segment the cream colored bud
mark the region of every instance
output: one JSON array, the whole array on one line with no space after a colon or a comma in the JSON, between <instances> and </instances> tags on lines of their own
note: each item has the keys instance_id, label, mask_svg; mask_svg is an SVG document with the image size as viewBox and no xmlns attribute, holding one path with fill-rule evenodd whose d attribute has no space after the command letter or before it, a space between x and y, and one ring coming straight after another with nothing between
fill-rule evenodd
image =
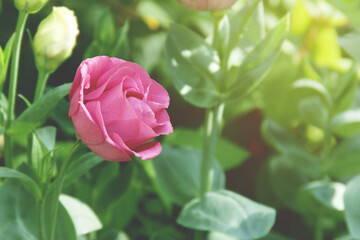
<instances>
[{"instance_id":1,"label":"cream colored bud","mask_svg":"<svg viewBox=\"0 0 360 240\"><path fill-rule=\"evenodd\" d=\"M53 10L49 16L42 20L34 37L34 49L36 65L38 69L50 73L54 72L59 66L63 62L70 57L75 46L77 36L79 33L77 20L74 12L65 7L53 7Z\"/></svg>"},{"instance_id":2,"label":"cream colored bud","mask_svg":"<svg viewBox=\"0 0 360 240\"><path fill-rule=\"evenodd\" d=\"M15 7L20 11L24 11L28 13L35 13L39 11L47 2L49 0L15 0Z\"/></svg>"},{"instance_id":3,"label":"cream colored bud","mask_svg":"<svg viewBox=\"0 0 360 240\"><path fill-rule=\"evenodd\" d=\"M206 10L224 10L231 7L235 2L237 0L177 0L181 3L186 6L195 10L203 11Z\"/></svg>"}]
</instances>

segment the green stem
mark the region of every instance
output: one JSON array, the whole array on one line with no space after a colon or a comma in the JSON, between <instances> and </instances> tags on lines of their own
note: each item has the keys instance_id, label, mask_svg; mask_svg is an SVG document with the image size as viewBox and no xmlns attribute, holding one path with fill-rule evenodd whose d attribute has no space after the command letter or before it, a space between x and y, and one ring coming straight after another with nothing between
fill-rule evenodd
<instances>
[{"instance_id":1,"label":"green stem","mask_svg":"<svg viewBox=\"0 0 360 240\"><path fill-rule=\"evenodd\" d=\"M216 143L219 135L220 129L220 125L222 120L224 108L225 104L223 103L212 109L208 109L206 113L204 142L202 154L201 170L200 177L201 175L200 184L200 196L203 196L207 192L211 190L212 174L212 164L214 157L216 147Z\"/></svg>"},{"instance_id":2,"label":"green stem","mask_svg":"<svg viewBox=\"0 0 360 240\"><path fill-rule=\"evenodd\" d=\"M42 208L43 200L41 199L37 201L36 210L37 208L37 213L38 229L38 240L42 240L43 238L43 230L42 213Z\"/></svg>"},{"instance_id":3,"label":"green stem","mask_svg":"<svg viewBox=\"0 0 360 240\"><path fill-rule=\"evenodd\" d=\"M38 78L35 92L34 97L34 102L38 100L43 94L46 84L50 74L49 73L42 70L39 70Z\"/></svg>"},{"instance_id":4,"label":"green stem","mask_svg":"<svg viewBox=\"0 0 360 240\"><path fill-rule=\"evenodd\" d=\"M52 217L50 225L50 240L53 240L55 235L57 217L59 201L59 197L62 190L63 183L63 179L65 171L72 157L80 145L81 141L77 139L77 141L73 147L69 154L63 163L59 172L59 174L56 179L55 186L55 190L52 201L51 205L53 209L52 210Z\"/></svg>"},{"instance_id":5,"label":"green stem","mask_svg":"<svg viewBox=\"0 0 360 240\"><path fill-rule=\"evenodd\" d=\"M319 219L318 222L316 225L315 234L314 239L317 240L323 240L324 238L324 234L323 229L321 223L321 222Z\"/></svg>"},{"instance_id":6,"label":"green stem","mask_svg":"<svg viewBox=\"0 0 360 240\"><path fill-rule=\"evenodd\" d=\"M20 10L16 26L15 34L12 52L11 62L10 77L9 82L8 105L7 118L5 123L5 127L6 131L11 125L12 120L13 122L14 116L15 106L17 89L18 73L21 48L21 44L24 30L28 16L28 13L21 11ZM10 168L12 168L12 157L13 141L10 135L6 134L5 137L5 151L4 155L5 159L5 165Z\"/></svg>"}]
</instances>

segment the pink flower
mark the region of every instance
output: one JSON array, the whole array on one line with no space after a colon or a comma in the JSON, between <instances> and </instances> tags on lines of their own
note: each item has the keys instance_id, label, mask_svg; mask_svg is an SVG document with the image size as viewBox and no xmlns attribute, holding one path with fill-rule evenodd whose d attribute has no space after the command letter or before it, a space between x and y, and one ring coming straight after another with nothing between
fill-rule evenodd
<instances>
[{"instance_id":1,"label":"pink flower","mask_svg":"<svg viewBox=\"0 0 360 240\"><path fill-rule=\"evenodd\" d=\"M203 11L206 10L224 10L231 7L235 2L237 0L178 0L179 2L192 9L197 10Z\"/></svg>"},{"instance_id":2,"label":"pink flower","mask_svg":"<svg viewBox=\"0 0 360 240\"><path fill-rule=\"evenodd\" d=\"M169 96L166 90L158 83L150 78L146 71L138 64L104 56L100 56L84 60L77 70L75 78L70 90L70 105L69 116L72 120L79 138L95 153L107 161L131 161L130 155L135 155L143 160L153 158L159 154L162 149L159 142L149 140L160 135L167 135L173 131L166 109L169 105Z\"/></svg>"}]
</instances>

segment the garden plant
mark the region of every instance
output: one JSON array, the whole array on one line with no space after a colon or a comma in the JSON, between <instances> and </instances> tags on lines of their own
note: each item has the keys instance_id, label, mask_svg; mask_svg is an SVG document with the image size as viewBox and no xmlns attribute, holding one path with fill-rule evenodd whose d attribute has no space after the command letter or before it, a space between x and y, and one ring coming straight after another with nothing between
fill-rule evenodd
<instances>
[{"instance_id":1,"label":"garden plant","mask_svg":"<svg viewBox=\"0 0 360 240\"><path fill-rule=\"evenodd\" d=\"M360 240L360 0L0 0L0 240L252 240L328 239L347 240Z\"/></svg>"}]
</instances>

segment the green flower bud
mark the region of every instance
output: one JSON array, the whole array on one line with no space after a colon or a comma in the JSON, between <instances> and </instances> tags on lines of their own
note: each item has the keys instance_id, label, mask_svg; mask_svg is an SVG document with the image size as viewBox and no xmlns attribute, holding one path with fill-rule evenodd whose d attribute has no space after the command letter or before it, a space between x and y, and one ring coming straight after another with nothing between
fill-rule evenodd
<instances>
[{"instance_id":1,"label":"green flower bud","mask_svg":"<svg viewBox=\"0 0 360 240\"><path fill-rule=\"evenodd\" d=\"M53 7L53 11L49 16L42 20L34 37L34 49L36 65L38 69L50 73L54 72L59 66L64 61L71 56L73 48L75 47L76 42L76 38L79 33L77 20L74 12L64 7Z\"/></svg>"},{"instance_id":2,"label":"green flower bud","mask_svg":"<svg viewBox=\"0 0 360 240\"><path fill-rule=\"evenodd\" d=\"M20 11L24 11L28 13L35 13L39 11L47 2L49 0L15 0L15 7Z\"/></svg>"}]
</instances>

